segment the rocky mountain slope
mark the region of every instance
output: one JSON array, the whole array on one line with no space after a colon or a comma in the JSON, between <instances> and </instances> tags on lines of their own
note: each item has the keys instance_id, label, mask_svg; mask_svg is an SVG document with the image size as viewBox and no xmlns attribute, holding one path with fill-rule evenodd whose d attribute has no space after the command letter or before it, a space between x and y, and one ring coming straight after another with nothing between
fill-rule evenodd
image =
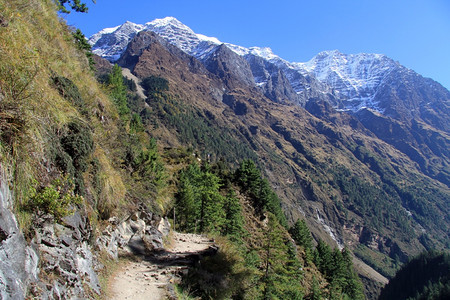
<instances>
[{"instance_id":1,"label":"rocky mountain slope","mask_svg":"<svg viewBox=\"0 0 450 300\"><path fill-rule=\"evenodd\" d=\"M267 48L245 48L220 42L216 39L197 34L174 18L166 18L139 25L125 24L114 29L106 29L90 38L94 52L130 69L140 79L156 76L168 80L172 99L146 99L151 115L158 119L151 132L167 145L192 145L214 160L225 159L232 163L256 155L268 178L282 199L285 211L291 221L306 216L314 235L342 247L349 247L362 259L387 276L391 276L395 265L428 247L448 248L449 182L449 155L448 110L449 92L437 83L425 78L382 55L372 54L345 55L335 51L321 53L307 63L290 63L275 55Z\"/></svg>"},{"instance_id":2,"label":"rocky mountain slope","mask_svg":"<svg viewBox=\"0 0 450 300\"><path fill-rule=\"evenodd\" d=\"M191 29L174 18L168 17L140 25L129 22L114 28L104 29L90 38L94 53L115 62L125 50L129 42L139 31L154 31L167 42L199 60L211 71L212 61L222 53L230 50L247 61L247 64L237 58L228 62L228 68L240 73L235 77L249 86L259 88L265 96L275 102L282 103L296 103L304 107L310 102L329 102L334 109L353 114L381 139L389 143L418 163L425 174L446 184L450 183L448 157L449 136L450 92L433 80L425 78L383 55L362 53L351 55L343 54L336 50L322 52L306 63L289 62L272 53L271 49L255 47L248 48L220 42L217 39L194 33ZM412 138L402 139L401 145L378 128L393 127L403 127L407 135ZM381 113L386 124L378 124L373 120L382 120L374 116ZM418 145L426 144L424 148Z\"/></svg>"}]
</instances>

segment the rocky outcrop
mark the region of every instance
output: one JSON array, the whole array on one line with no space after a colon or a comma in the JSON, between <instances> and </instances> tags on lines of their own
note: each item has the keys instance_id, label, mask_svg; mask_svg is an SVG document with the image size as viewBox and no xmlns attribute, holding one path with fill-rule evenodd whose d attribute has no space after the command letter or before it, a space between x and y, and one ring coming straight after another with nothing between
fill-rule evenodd
<instances>
[{"instance_id":1,"label":"rocky outcrop","mask_svg":"<svg viewBox=\"0 0 450 300\"><path fill-rule=\"evenodd\" d=\"M96 240L96 246L98 250L105 251L110 256L116 259L121 255L133 254L138 255L148 254L154 251L159 251L163 250L163 238L168 235L170 228L170 224L167 219L163 218L148 211L141 209L123 221L119 221L117 217L114 217L109 220L110 225L105 228L100 236Z\"/></svg>"},{"instance_id":2,"label":"rocky outcrop","mask_svg":"<svg viewBox=\"0 0 450 300\"><path fill-rule=\"evenodd\" d=\"M145 254L163 249L163 232L167 235L170 228L168 221L150 212L142 206L138 211L121 222L115 217L109 219L110 223L95 240L88 219L84 214L77 212L63 219L62 224L54 223L50 216L42 217L35 222L40 226L36 230L36 235L32 242L39 251L42 268L38 285L33 293L42 299L68 299L89 298L95 294L100 295L101 291L97 272L103 268L97 258L100 252L106 251L110 257L116 259L121 255L134 255Z\"/></svg>"},{"instance_id":3,"label":"rocky outcrop","mask_svg":"<svg viewBox=\"0 0 450 300\"><path fill-rule=\"evenodd\" d=\"M242 85L243 84L250 87L256 86L255 84L250 67L247 61L227 47L225 44L222 44L206 57L203 62L207 70L216 75L223 80L228 89L232 90Z\"/></svg>"},{"instance_id":4,"label":"rocky outcrop","mask_svg":"<svg viewBox=\"0 0 450 300\"><path fill-rule=\"evenodd\" d=\"M300 102L300 99L292 87L284 72L278 67L261 57L249 54L245 57L249 63L254 79L255 77L256 84L262 88L264 95L273 101L279 103L292 103L305 104Z\"/></svg>"},{"instance_id":5,"label":"rocky outcrop","mask_svg":"<svg viewBox=\"0 0 450 300\"><path fill-rule=\"evenodd\" d=\"M62 224L55 223L52 216L47 215L39 217L35 221L35 236L31 242L39 251L41 269L40 276L40 280L32 294L42 299L70 299L80 297L87 297L93 293L100 294L100 285L96 271L101 267L89 242L92 235L91 229L88 218L83 214L79 212L75 212L74 214L63 219Z\"/></svg>"},{"instance_id":6,"label":"rocky outcrop","mask_svg":"<svg viewBox=\"0 0 450 300\"><path fill-rule=\"evenodd\" d=\"M13 212L13 199L5 173L0 165L0 299L24 299L29 296L36 297L40 299L79 299L92 298L95 294L100 295L101 291L97 272L104 268L97 258L99 253L104 250L113 258L117 258L120 254L145 254L163 249L163 238L168 235L170 228L169 222L141 207L137 212L120 223L117 218L110 219L110 224L94 241L94 235L87 215L81 210L63 219L60 223L56 223L51 215L42 215L34 218L34 236L31 242L27 242L23 235Z\"/></svg>"},{"instance_id":7,"label":"rocky outcrop","mask_svg":"<svg viewBox=\"0 0 450 300\"><path fill-rule=\"evenodd\" d=\"M0 299L24 299L29 290L29 286L37 281L39 272L38 265L38 256L35 248L29 246L20 230L16 219L13 213L13 202L5 172L0 164Z\"/></svg>"}]
</instances>

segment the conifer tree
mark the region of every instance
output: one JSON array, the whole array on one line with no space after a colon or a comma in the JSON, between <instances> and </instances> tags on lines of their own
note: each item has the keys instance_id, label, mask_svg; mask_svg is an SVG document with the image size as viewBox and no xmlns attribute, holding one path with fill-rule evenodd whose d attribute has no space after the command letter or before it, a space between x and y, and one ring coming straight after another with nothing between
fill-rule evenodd
<instances>
[{"instance_id":1,"label":"conifer tree","mask_svg":"<svg viewBox=\"0 0 450 300\"><path fill-rule=\"evenodd\" d=\"M311 290L309 296L306 298L309 300L321 300L323 299L322 295L322 291L320 287L319 283L316 277L317 276L313 276Z\"/></svg>"},{"instance_id":2,"label":"conifer tree","mask_svg":"<svg viewBox=\"0 0 450 300\"><path fill-rule=\"evenodd\" d=\"M268 220L262 254L263 266L264 273L261 278L262 286L262 299L302 299L302 295L300 283L300 278L299 265L293 252L289 256L289 243L281 225L273 214L268 213Z\"/></svg>"},{"instance_id":3,"label":"conifer tree","mask_svg":"<svg viewBox=\"0 0 450 300\"><path fill-rule=\"evenodd\" d=\"M177 205L176 205L178 212L178 223L181 229L191 232L197 231L196 230L197 223L200 218L199 211L200 211L199 204L197 200L199 196L198 188L200 175L200 169L197 164L191 164L184 170L180 174L180 178L178 191L177 196Z\"/></svg>"},{"instance_id":4,"label":"conifer tree","mask_svg":"<svg viewBox=\"0 0 450 300\"><path fill-rule=\"evenodd\" d=\"M220 179L208 170L201 170L197 164L192 164L180 173L179 191L177 195L177 207L179 211L179 220L180 228L188 231L211 232L221 232L225 225L224 198L220 193Z\"/></svg>"},{"instance_id":5,"label":"conifer tree","mask_svg":"<svg viewBox=\"0 0 450 300\"><path fill-rule=\"evenodd\" d=\"M129 119L130 110L127 103L127 91L126 86L123 79L122 73L122 69L116 64L115 64L108 78L108 85L110 89L110 93L117 108L120 116L124 121Z\"/></svg>"},{"instance_id":6,"label":"conifer tree","mask_svg":"<svg viewBox=\"0 0 450 300\"><path fill-rule=\"evenodd\" d=\"M212 173L207 171L202 174L200 186L200 221L199 228L201 232L206 232L213 231L220 232L221 228L224 224L223 197L219 192L220 184L220 179Z\"/></svg>"},{"instance_id":7,"label":"conifer tree","mask_svg":"<svg viewBox=\"0 0 450 300\"><path fill-rule=\"evenodd\" d=\"M259 187L261 178L260 172L257 168L253 160L244 160L240 165L240 167L236 170L235 177L237 182L244 190L249 192L254 195L258 194Z\"/></svg>"},{"instance_id":8,"label":"conifer tree","mask_svg":"<svg viewBox=\"0 0 450 300\"><path fill-rule=\"evenodd\" d=\"M240 238L243 231L243 219L241 211L242 211L239 200L236 196L235 192L233 190L229 190L224 202L225 224L223 228L222 235L229 235L234 241Z\"/></svg>"},{"instance_id":9,"label":"conifer tree","mask_svg":"<svg viewBox=\"0 0 450 300\"><path fill-rule=\"evenodd\" d=\"M324 242L320 240L318 244L314 253L314 262L315 264L318 268L321 273L325 275L326 279L327 277L328 279L331 274L332 258L332 251L329 245Z\"/></svg>"},{"instance_id":10,"label":"conifer tree","mask_svg":"<svg viewBox=\"0 0 450 300\"><path fill-rule=\"evenodd\" d=\"M294 225L289 231L289 232L298 245L302 246L306 250L311 250L313 245L312 243L313 237L312 239L311 233L307 225L306 224L305 220L301 219L298 219L296 223Z\"/></svg>"},{"instance_id":11,"label":"conifer tree","mask_svg":"<svg viewBox=\"0 0 450 300\"><path fill-rule=\"evenodd\" d=\"M86 4L81 2L80 0L58 0L58 7L60 11L60 12L69 14L71 12L69 9L73 10L77 12L81 12L85 13L88 12L88 8ZM95 0L92 1L95 3Z\"/></svg>"}]
</instances>

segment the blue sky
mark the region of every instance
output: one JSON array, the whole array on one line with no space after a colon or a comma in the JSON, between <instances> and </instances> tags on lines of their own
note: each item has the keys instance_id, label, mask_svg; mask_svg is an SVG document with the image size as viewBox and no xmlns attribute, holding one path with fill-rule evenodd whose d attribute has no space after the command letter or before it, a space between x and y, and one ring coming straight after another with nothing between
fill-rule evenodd
<instances>
[{"instance_id":1,"label":"blue sky","mask_svg":"<svg viewBox=\"0 0 450 300\"><path fill-rule=\"evenodd\" d=\"M337 49L342 52L350 54L363 52L384 54L426 77L432 78L450 89L450 1L446 0L281 0L274 1L262 0L229 0L225 1L207 0L97 0L95 5L89 0L85 0L89 7L89 12L85 14L73 12L65 17L69 25L80 28L88 37L104 28L116 26L128 21L141 24L157 19L172 15L198 33L215 37L222 41L248 47L252 46L269 47L279 56L290 61L302 62L307 61L321 51Z\"/></svg>"}]
</instances>

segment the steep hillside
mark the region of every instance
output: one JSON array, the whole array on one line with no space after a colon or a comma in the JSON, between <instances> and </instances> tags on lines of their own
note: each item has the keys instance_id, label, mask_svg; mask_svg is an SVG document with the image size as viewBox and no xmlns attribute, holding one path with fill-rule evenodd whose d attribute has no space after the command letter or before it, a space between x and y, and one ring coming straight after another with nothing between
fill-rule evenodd
<instances>
[{"instance_id":1,"label":"steep hillside","mask_svg":"<svg viewBox=\"0 0 450 300\"><path fill-rule=\"evenodd\" d=\"M159 219L150 212L161 213L167 205L167 198L160 194L164 174L155 143L141 129L142 123L121 105L127 98L127 91L120 72L110 74L105 85L98 84L89 64L84 37L69 28L58 18L56 4L52 0L0 1L0 130L1 221L0 226L0 289L2 299L22 299L30 297L45 299L78 297L92 298L101 293L100 270L106 271L103 266L128 241L116 234L102 235L112 216L123 222L132 214L145 215L144 225L154 226Z\"/></svg>"}]
</instances>

